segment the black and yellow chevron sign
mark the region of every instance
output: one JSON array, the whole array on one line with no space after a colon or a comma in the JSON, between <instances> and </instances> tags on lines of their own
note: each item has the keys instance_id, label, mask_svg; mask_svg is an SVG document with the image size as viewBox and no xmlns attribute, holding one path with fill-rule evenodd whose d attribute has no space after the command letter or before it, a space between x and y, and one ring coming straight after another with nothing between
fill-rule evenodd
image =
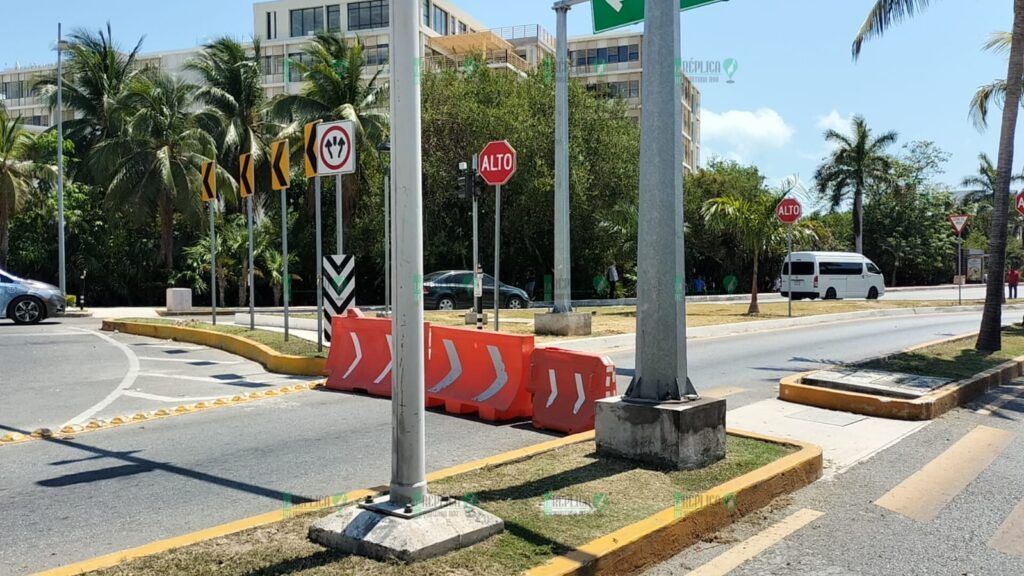
<instances>
[{"instance_id":1,"label":"black and yellow chevron sign","mask_svg":"<svg viewBox=\"0 0 1024 576\"><path fill-rule=\"evenodd\" d=\"M244 199L254 194L254 166L252 161L252 157L250 153L245 153L240 156L239 195Z\"/></svg>"},{"instance_id":2,"label":"black and yellow chevron sign","mask_svg":"<svg viewBox=\"0 0 1024 576\"><path fill-rule=\"evenodd\" d=\"M318 166L318 153L317 132L316 127L319 121L304 125L304 143L305 173L307 178L311 178L317 176Z\"/></svg>"},{"instance_id":3,"label":"black and yellow chevron sign","mask_svg":"<svg viewBox=\"0 0 1024 576\"><path fill-rule=\"evenodd\" d=\"M213 161L207 161L202 164L201 171L202 178L201 191L201 197L204 202L208 202L215 201L217 197L216 172L216 163Z\"/></svg>"},{"instance_id":4,"label":"black and yellow chevron sign","mask_svg":"<svg viewBox=\"0 0 1024 576\"><path fill-rule=\"evenodd\" d=\"M280 190L289 188L290 184L290 171L289 148L287 140L276 140L271 143L270 151L271 157L271 178L273 190Z\"/></svg>"}]
</instances>

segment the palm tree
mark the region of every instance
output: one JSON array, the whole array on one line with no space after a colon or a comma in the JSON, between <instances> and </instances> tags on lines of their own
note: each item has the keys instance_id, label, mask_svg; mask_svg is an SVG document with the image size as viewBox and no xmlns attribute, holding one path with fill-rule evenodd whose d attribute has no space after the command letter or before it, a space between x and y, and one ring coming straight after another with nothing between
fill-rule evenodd
<instances>
[{"instance_id":1,"label":"palm tree","mask_svg":"<svg viewBox=\"0 0 1024 576\"><path fill-rule=\"evenodd\" d=\"M832 129L825 131L824 139L836 146L829 159L818 168L815 175L817 191L829 200L833 209L839 206L852 195L853 201L853 229L856 251L863 254L863 211L864 195L870 182L887 180L891 166L891 159L884 150L896 141L898 134L892 130L874 138L863 116L856 115L851 122L851 134L847 135Z\"/></svg>"},{"instance_id":2,"label":"palm tree","mask_svg":"<svg viewBox=\"0 0 1024 576\"><path fill-rule=\"evenodd\" d=\"M1006 93L1006 81L1001 79L997 79L990 83L979 87L971 101L969 109L969 116L976 127L980 131L987 129L987 119L989 110L992 106L1001 107L1005 99ZM1012 42L1012 36L1009 32L998 31L991 34L989 38L983 46L983 50L987 50L1000 54L1009 54Z\"/></svg>"},{"instance_id":3,"label":"palm tree","mask_svg":"<svg viewBox=\"0 0 1024 576\"><path fill-rule=\"evenodd\" d=\"M262 259L265 268L269 276L269 282L272 290L274 302L274 306L280 306L282 301L282 296L284 284L283 269L283 257L279 250L269 248L263 252ZM293 254L289 254L289 267L297 267L298 261L297 257ZM301 276L289 271L290 281L301 281Z\"/></svg>"},{"instance_id":4,"label":"palm tree","mask_svg":"<svg viewBox=\"0 0 1024 576\"><path fill-rule=\"evenodd\" d=\"M1001 349L1003 282L1007 236L1009 197L1014 155L1015 131L1021 103L1022 83L1024 76L1024 0L1014 0L1014 14L1006 79L999 152L997 162L997 184L994 196L994 210L989 237L989 270L985 305L976 348L982 351L997 351ZM882 35L891 25L911 16L928 5L929 0L878 0L855 38L852 47L854 59L859 55L864 41L872 37Z\"/></svg>"},{"instance_id":5,"label":"palm tree","mask_svg":"<svg viewBox=\"0 0 1024 576\"><path fill-rule=\"evenodd\" d=\"M137 76L129 87L124 100L127 129L123 134L105 140L97 146L92 161L100 167L108 179L107 200L112 207L127 207L128 212L142 219L156 215L161 227L161 260L169 270L173 268L173 238L175 213L180 213L198 220L202 213L199 196L200 170L203 162L216 156L215 140L199 126L197 115L192 111L196 86L156 70ZM236 184L222 167L218 167L218 182L221 196L227 196Z\"/></svg>"},{"instance_id":6,"label":"palm tree","mask_svg":"<svg viewBox=\"0 0 1024 576\"><path fill-rule=\"evenodd\" d=\"M186 64L185 69L197 73L204 82L196 91L195 98L208 107L201 118L207 123L207 129L216 139L220 153L219 162L232 174L238 173L239 156L243 153L250 153L257 164L262 163L267 147L266 135L274 129L268 119L267 101L262 83L261 59L262 55L259 40L254 41L251 53L241 44L232 38L224 37L207 44L201 53Z\"/></svg>"},{"instance_id":7,"label":"palm tree","mask_svg":"<svg viewBox=\"0 0 1024 576\"><path fill-rule=\"evenodd\" d=\"M9 230L11 221L24 204L26 197L34 191L37 181L41 179L52 180L55 176L55 171L52 167L39 164L27 158L27 149L31 146L32 136L23 127L20 115L12 118L0 102L0 268L6 267L9 248Z\"/></svg>"}]
</instances>

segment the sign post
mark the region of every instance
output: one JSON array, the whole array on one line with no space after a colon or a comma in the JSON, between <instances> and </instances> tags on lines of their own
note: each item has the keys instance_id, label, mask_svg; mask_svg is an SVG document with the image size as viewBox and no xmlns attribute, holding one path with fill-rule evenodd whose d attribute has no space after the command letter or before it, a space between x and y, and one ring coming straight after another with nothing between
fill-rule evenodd
<instances>
[{"instance_id":1,"label":"sign post","mask_svg":"<svg viewBox=\"0 0 1024 576\"><path fill-rule=\"evenodd\" d=\"M778 205L776 209L776 215L780 222L788 225L787 241L788 247L788 252L786 269L787 275L788 313L789 317L792 317L793 288L792 283L792 239L793 227L802 215L802 205L794 198L784 198Z\"/></svg>"},{"instance_id":2,"label":"sign post","mask_svg":"<svg viewBox=\"0 0 1024 576\"><path fill-rule=\"evenodd\" d=\"M963 241L962 234L970 218L970 215L951 215L949 220L957 236L958 249L957 254L957 274L958 296L958 304L962 306L962 287L963 283L962 270L962 247Z\"/></svg>"},{"instance_id":3,"label":"sign post","mask_svg":"<svg viewBox=\"0 0 1024 576\"><path fill-rule=\"evenodd\" d=\"M216 163L212 161L207 161L202 164L201 171L202 180L201 189L201 199L208 204L210 229L209 238L211 253L211 303L212 323L216 326L217 320L216 300L217 296L216 277L216 245L215 222L215 204L217 200L216 171Z\"/></svg>"},{"instance_id":4,"label":"sign post","mask_svg":"<svg viewBox=\"0 0 1024 576\"><path fill-rule=\"evenodd\" d=\"M253 220L254 170L251 154L245 153L240 156L239 193L241 198L247 201L248 254L248 272L247 276L250 323L250 330L255 330L254 293L254 253Z\"/></svg>"},{"instance_id":5,"label":"sign post","mask_svg":"<svg viewBox=\"0 0 1024 576\"><path fill-rule=\"evenodd\" d=\"M337 121L328 123L319 123L316 127L316 143L315 147L317 159L316 170L316 215L317 259L319 270L317 281L317 295L318 350L323 351L323 282L322 265L323 260L322 248L321 223L320 176L336 175L337 234L336 239L337 256L341 256L342 240L341 187L340 183L341 175L354 172L356 165L355 126L352 121Z\"/></svg>"},{"instance_id":6,"label":"sign post","mask_svg":"<svg viewBox=\"0 0 1024 576\"><path fill-rule=\"evenodd\" d=\"M287 140L278 140L271 143L270 155L272 163L271 168L271 177L272 189L280 191L281 214L282 260L283 305L284 321L284 340L289 341L289 311L290 289L288 242L288 224L287 191L290 184L290 171L289 146Z\"/></svg>"},{"instance_id":7,"label":"sign post","mask_svg":"<svg viewBox=\"0 0 1024 576\"><path fill-rule=\"evenodd\" d=\"M517 155L515 149L505 140L491 142L484 146L478 157L478 172L482 179L489 185L495 186L495 214L494 287L494 330L499 331L500 289L500 249L501 187L508 182L517 169Z\"/></svg>"}]
</instances>

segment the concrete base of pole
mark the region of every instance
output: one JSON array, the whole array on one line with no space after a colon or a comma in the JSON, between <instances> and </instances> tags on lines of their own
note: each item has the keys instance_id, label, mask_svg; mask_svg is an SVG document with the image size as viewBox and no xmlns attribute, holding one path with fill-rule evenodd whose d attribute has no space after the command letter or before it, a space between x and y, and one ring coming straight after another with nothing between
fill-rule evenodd
<instances>
[{"instance_id":1,"label":"concrete base of pole","mask_svg":"<svg viewBox=\"0 0 1024 576\"><path fill-rule=\"evenodd\" d=\"M725 427L726 403L724 399L704 398L689 402L654 404L627 402L620 397L597 400L595 414L597 455L625 458L657 466L680 470L697 469L711 465L725 457L726 436Z\"/></svg>"},{"instance_id":2,"label":"concrete base of pole","mask_svg":"<svg viewBox=\"0 0 1024 576\"><path fill-rule=\"evenodd\" d=\"M478 543L505 530L503 520L481 509L462 502L457 503L408 519L354 506L347 507L312 524L308 533L309 539L317 544L346 553L382 561L395 560L410 562L428 559Z\"/></svg>"},{"instance_id":3,"label":"concrete base of pole","mask_svg":"<svg viewBox=\"0 0 1024 576\"><path fill-rule=\"evenodd\" d=\"M464 317L464 321L465 325L476 325L477 321L477 315L475 311L471 310L467 311ZM485 312L479 315L482 316L482 322L486 325L489 321L489 315Z\"/></svg>"},{"instance_id":4,"label":"concrete base of pole","mask_svg":"<svg viewBox=\"0 0 1024 576\"><path fill-rule=\"evenodd\" d=\"M537 335L577 336L592 335L592 315L588 313L545 313L534 315L534 330Z\"/></svg>"},{"instance_id":5,"label":"concrete base of pole","mask_svg":"<svg viewBox=\"0 0 1024 576\"><path fill-rule=\"evenodd\" d=\"M192 290L185 288L170 288L166 290L166 308L168 312L178 313L183 312L191 312L193 308L192 303Z\"/></svg>"}]
</instances>

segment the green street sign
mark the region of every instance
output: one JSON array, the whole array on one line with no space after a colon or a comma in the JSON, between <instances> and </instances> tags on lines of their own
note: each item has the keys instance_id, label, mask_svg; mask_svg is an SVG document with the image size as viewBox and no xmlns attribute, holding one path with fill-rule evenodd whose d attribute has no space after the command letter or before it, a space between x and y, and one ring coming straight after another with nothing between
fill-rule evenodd
<instances>
[{"instance_id":1,"label":"green street sign","mask_svg":"<svg viewBox=\"0 0 1024 576\"><path fill-rule=\"evenodd\" d=\"M642 22L644 18L644 0L591 0L595 34L606 31ZM684 11L727 0L680 0L680 11Z\"/></svg>"}]
</instances>

